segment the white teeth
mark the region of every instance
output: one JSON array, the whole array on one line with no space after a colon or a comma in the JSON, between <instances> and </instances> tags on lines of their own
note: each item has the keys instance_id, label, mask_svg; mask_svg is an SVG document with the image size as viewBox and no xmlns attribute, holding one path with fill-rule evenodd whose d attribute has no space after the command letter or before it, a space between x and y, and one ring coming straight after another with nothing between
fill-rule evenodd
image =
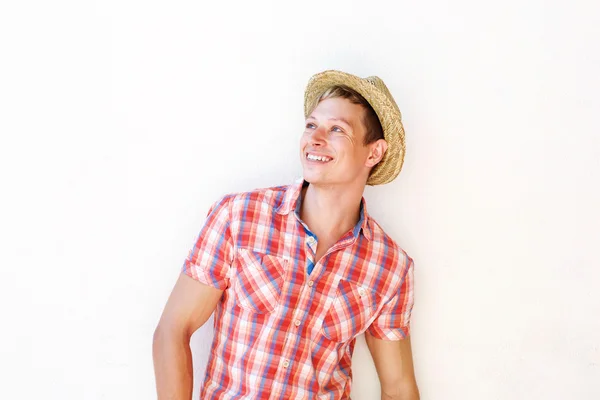
<instances>
[{"instance_id":1,"label":"white teeth","mask_svg":"<svg viewBox=\"0 0 600 400\"><path fill-rule=\"evenodd\" d=\"M307 159L312 160L316 160L324 162L327 162L331 160L332 159L324 156L318 156L310 154L308 154L307 157Z\"/></svg>"}]
</instances>

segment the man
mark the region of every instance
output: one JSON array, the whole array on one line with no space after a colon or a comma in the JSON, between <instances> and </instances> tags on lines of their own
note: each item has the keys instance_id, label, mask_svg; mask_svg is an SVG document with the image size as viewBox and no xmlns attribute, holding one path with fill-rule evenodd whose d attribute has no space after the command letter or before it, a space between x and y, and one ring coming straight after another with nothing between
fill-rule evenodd
<instances>
[{"instance_id":1,"label":"man","mask_svg":"<svg viewBox=\"0 0 600 400\"><path fill-rule=\"evenodd\" d=\"M399 174L404 158L404 133L399 109L382 81L377 76L364 79L338 71L326 71L312 77L305 92L305 129L300 141L303 179L294 184L228 195L214 204L169 299L154 335L153 353L159 399L191 399L193 374L189 338L215 311L214 324L215 337L201 392L201 399L350 399L351 358L356 336L364 333L380 379L383 399L414 400L420 398L414 376L409 333L409 321L413 303L413 261L368 214L363 196L364 186L388 183Z\"/></svg>"}]
</instances>

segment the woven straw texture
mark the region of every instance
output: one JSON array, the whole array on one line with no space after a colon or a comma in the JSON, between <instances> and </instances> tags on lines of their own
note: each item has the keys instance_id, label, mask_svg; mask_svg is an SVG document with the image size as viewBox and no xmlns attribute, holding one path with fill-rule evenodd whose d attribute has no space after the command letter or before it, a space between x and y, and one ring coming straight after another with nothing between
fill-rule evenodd
<instances>
[{"instance_id":1,"label":"woven straw texture","mask_svg":"<svg viewBox=\"0 0 600 400\"><path fill-rule=\"evenodd\" d=\"M392 181L399 174L403 164L405 152L405 134L402 122L401 112L384 82L378 77L374 76L363 78L339 71L329 70L315 75L310 79L305 92L304 111L306 117L317 105L319 98L328 88L338 85L348 86L362 95L371 105L378 116L381 123L388 148L382 160L373 168L367 181L367 185L381 185Z\"/></svg>"}]
</instances>

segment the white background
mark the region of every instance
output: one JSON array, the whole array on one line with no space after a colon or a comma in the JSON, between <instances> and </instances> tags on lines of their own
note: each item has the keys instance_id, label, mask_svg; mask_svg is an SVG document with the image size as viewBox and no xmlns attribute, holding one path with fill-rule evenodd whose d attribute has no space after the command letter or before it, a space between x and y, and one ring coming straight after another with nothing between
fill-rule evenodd
<instances>
[{"instance_id":1,"label":"white background","mask_svg":"<svg viewBox=\"0 0 600 400\"><path fill-rule=\"evenodd\" d=\"M600 18L597 1L376 1L223 2L129 1L11 1L0 5L0 253L0 399L150 399L155 397L151 350L152 333L184 259L198 234L211 203L225 193L289 183L301 173L296 147L302 128L303 89L311 74L335 67L361 76L378 75L387 83L403 112L408 149L402 174L394 183L365 191L370 212L416 261L416 299L412 329L416 372L423 400L566 399L600 399ZM358 342L355 357L354 400L378 399L378 381L363 341ZM197 372L203 371L210 338L209 328L196 333L193 342Z\"/></svg>"}]
</instances>

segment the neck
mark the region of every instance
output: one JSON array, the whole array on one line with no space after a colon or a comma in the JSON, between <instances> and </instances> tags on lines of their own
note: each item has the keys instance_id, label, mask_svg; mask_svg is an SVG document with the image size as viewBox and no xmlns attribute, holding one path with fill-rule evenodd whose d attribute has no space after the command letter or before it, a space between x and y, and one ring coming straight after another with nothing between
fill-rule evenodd
<instances>
[{"instance_id":1,"label":"neck","mask_svg":"<svg viewBox=\"0 0 600 400\"><path fill-rule=\"evenodd\" d=\"M303 198L301 206L300 217L305 222L312 232L316 234L319 239L326 238L337 240L356 225L360 217L360 207L365 185L360 186L350 187L346 185L342 187L334 185L327 186L311 184L302 190L302 194Z\"/></svg>"}]
</instances>

